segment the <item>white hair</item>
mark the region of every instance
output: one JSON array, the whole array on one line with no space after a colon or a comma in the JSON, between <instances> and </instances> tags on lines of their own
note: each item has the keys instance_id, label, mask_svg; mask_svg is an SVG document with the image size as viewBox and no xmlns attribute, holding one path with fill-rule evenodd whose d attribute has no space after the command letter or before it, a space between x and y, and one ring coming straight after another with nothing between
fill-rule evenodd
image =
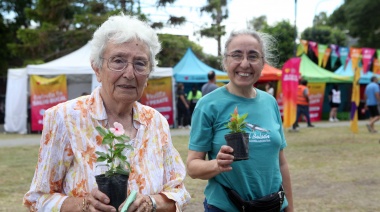
<instances>
[{"instance_id":1,"label":"white hair","mask_svg":"<svg viewBox=\"0 0 380 212\"><path fill-rule=\"evenodd\" d=\"M277 49L276 47L277 43L276 39L272 36L266 33L256 31L249 29L241 29L233 31L232 31L230 35L225 43L225 47L222 61L225 61L228 50L229 45L234 38L240 35L249 35L253 37L258 41L262 51L264 62L270 64L270 65L274 65L278 63ZM224 68L223 63L222 66Z\"/></svg>"},{"instance_id":2,"label":"white hair","mask_svg":"<svg viewBox=\"0 0 380 212\"><path fill-rule=\"evenodd\" d=\"M147 23L137 19L137 18L125 15L122 13L119 15L115 15L110 17L94 32L93 37L91 41L91 52L90 59L92 64L100 68L102 65L102 61L101 57L105 50L106 46L108 42L112 42L116 44L120 44L134 39L137 39L143 42L148 46L150 52L150 56L151 72L158 63L155 58L161 49L161 45L159 41L156 33Z\"/></svg>"}]
</instances>

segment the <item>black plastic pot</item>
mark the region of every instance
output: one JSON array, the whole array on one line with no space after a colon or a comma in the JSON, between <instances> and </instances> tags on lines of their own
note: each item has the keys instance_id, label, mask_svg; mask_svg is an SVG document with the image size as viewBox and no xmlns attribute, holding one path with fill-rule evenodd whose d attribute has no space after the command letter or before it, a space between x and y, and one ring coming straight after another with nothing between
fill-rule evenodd
<instances>
[{"instance_id":1,"label":"black plastic pot","mask_svg":"<svg viewBox=\"0 0 380 212\"><path fill-rule=\"evenodd\" d=\"M124 202L127 196L127 188L129 175L124 175L118 174L111 176L107 177L104 174L95 176L97 184L98 184L98 189L105 194L110 198L110 202L109 205L111 205L116 208L117 212L119 207L123 202Z\"/></svg>"},{"instance_id":2,"label":"black plastic pot","mask_svg":"<svg viewBox=\"0 0 380 212\"><path fill-rule=\"evenodd\" d=\"M227 145L233 148L234 161L247 160L249 157L249 134L247 133L230 133L232 134L227 134L225 135L225 139L227 143Z\"/></svg>"}]
</instances>

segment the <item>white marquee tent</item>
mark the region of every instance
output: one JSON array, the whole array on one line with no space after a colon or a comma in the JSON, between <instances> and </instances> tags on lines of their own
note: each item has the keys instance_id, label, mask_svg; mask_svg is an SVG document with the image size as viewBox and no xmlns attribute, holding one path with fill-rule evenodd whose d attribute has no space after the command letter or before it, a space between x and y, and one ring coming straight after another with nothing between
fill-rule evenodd
<instances>
[{"instance_id":1,"label":"white marquee tent","mask_svg":"<svg viewBox=\"0 0 380 212\"><path fill-rule=\"evenodd\" d=\"M28 102L28 81L29 75L54 76L64 74L67 76L68 90L68 99L72 99L79 96L84 92L90 93L99 84L96 79L94 72L90 64L90 45L88 42L86 45L71 53L62 57L47 63L39 65L29 65L25 68L19 69L9 69L8 74L5 104L5 121L4 128L6 132L13 132L23 134L27 134L27 120L28 116L27 112ZM150 76L152 78L173 76L173 69L171 68L156 68Z\"/></svg>"}]
</instances>

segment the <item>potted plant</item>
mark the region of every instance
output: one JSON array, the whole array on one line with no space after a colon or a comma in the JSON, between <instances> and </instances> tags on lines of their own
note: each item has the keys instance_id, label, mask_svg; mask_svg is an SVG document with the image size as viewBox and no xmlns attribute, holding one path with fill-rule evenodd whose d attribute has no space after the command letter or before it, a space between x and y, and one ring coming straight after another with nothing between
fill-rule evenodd
<instances>
[{"instance_id":1,"label":"potted plant","mask_svg":"<svg viewBox=\"0 0 380 212\"><path fill-rule=\"evenodd\" d=\"M234 149L233 153L234 157L234 161L247 160L249 157L249 134L245 132L246 124L245 119L247 118L248 114L239 115L237 106L236 106L233 113L232 112L230 120L226 125L226 126L230 131L229 133L225 135L225 139L227 143L227 145L232 147Z\"/></svg>"},{"instance_id":2,"label":"potted plant","mask_svg":"<svg viewBox=\"0 0 380 212\"><path fill-rule=\"evenodd\" d=\"M110 204L118 210L118 208L121 204L127 197L127 188L130 166L131 165L127 162L127 158L122 153L125 148L132 149L131 145L124 143L129 141L129 137L124 134L125 132L122 125L116 121L114 124L114 128L106 129L99 126L95 128L100 134L103 137L102 144L108 146L108 151L107 153L96 151L97 156L98 154L97 162L107 162L103 166L107 166L108 170L103 174L95 176L98 187L99 190L107 195L110 199Z\"/></svg>"}]
</instances>

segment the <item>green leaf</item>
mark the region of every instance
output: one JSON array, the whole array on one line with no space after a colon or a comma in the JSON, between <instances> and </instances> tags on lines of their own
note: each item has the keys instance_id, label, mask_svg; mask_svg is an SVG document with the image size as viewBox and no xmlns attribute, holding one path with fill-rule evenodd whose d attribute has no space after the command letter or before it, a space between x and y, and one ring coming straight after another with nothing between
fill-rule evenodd
<instances>
[{"instance_id":1,"label":"green leaf","mask_svg":"<svg viewBox=\"0 0 380 212\"><path fill-rule=\"evenodd\" d=\"M126 140L121 137L115 137L118 141L124 143L122 142L126 142L124 141Z\"/></svg>"},{"instance_id":2,"label":"green leaf","mask_svg":"<svg viewBox=\"0 0 380 212\"><path fill-rule=\"evenodd\" d=\"M111 144L112 143L114 139L109 137L108 138L108 134L107 136L103 138L102 144Z\"/></svg>"},{"instance_id":3,"label":"green leaf","mask_svg":"<svg viewBox=\"0 0 380 212\"><path fill-rule=\"evenodd\" d=\"M129 137L124 134L120 136L124 141L128 141L131 139Z\"/></svg>"},{"instance_id":4,"label":"green leaf","mask_svg":"<svg viewBox=\"0 0 380 212\"><path fill-rule=\"evenodd\" d=\"M106 153L98 151L94 152L101 157L107 157L108 155Z\"/></svg>"},{"instance_id":5,"label":"green leaf","mask_svg":"<svg viewBox=\"0 0 380 212\"><path fill-rule=\"evenodd\" d=\"M104 137L109 133L105 130L105 128L98 126L97 125L96 129L100 134L103 138Z\"/></svg>"},{"instance_id":6,"label":"green leaf","mask_svg":"<svg viewBox=\"0 0 380 212\"><path fill-rule=\"evenodd\" d=\"M119 166L118 166L115 171L115 173L124 175L128 175L130 173L128 171L124 169Z\"/></svg>"},{"instance_id":7,"label":"green leaf","mask_svg":"<svg viewBox=\"0 0 380 212\"><path fill-rule=\"evenodd\" d=\"M116 148L114 152L115 157L116 156L120 155L124 148Z\"/></svg>"},{"instance_id":8,"label":"green leaf","mask_svg":"<svg viewBox=\"0 0 380 212\"><path fill-rule=\"evenodd\" d=\"M125 144L125 147L128 149L133 149L133 146L129 144Z\"/></svg>"},{"instance_id":9,"label":"green leaf","mask_svg":"<svg viewBox=\"0 0 380 212\"><path fill-rule=\"evenodd\" d=\"M117 156L122 162L126 162L127 158L126 156L119 154L121 155L117 155Z\"/></svg>"},{"instance_id":10,"label":"green leaf","mask_svg":"<svg viewBox=\"0 0 380 212\"><path fill-rule=\"evenodd\" d=\"M107 158L102 156L97 158L97 162L102 162L107 160Z\"/></svg>"},{"instance_id":11,"label":"green leaf","mask_svg":"<svg viewBox=\"0 0 380 212\"><path fill-rule=\"evenodd\" d=\"M118 148L125 148L126 146L127 145L123 143L122 143L115 144L115 147Z\"/></svg>"}]
</instances>

